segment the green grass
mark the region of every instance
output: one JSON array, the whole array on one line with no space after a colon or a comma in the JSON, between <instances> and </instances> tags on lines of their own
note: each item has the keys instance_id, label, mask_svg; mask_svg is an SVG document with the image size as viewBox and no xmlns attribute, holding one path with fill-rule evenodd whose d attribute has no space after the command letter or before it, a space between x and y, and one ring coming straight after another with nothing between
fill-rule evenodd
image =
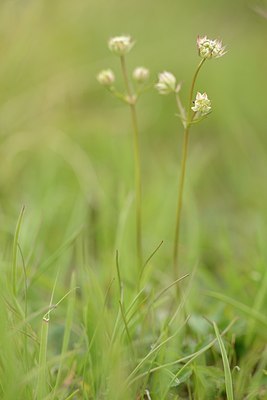
<instances>
[{"instance_id":1,"label":"green grass","mask_svg":"<svg viewBox=\"0 0 267 400\"><path fill-rule=\"evenodd\" d=\"M267 58L265 53L267 21L253 11L254 2L249 6L240 0L233 2L196 1L181 2L140 2L61 0L50 2L43 0L14 1L4 0L0 4L0 161L0 399L99 400L147 400L149 394L152 400L192 399L197 400L265 400L267 395L266 309L267 305L266 244L267 199L266 174L267 144L266 126ZM173 100L159 96L155 90L148 91L137 105L140 130L143 191L143 259L148 260L142 272L137 268L135 237L134 174L130 118L127 108L104 91L95 78L99 69L111 67L116 73L118 86L123 87L117 60L108 52L106 44L108 37L123 33L130 33L138 42L127 59L130 70L139 64L148 67L154 82L158 72L168 69L184 82L181 97L184 102L197 61L195 40L198 33L221 38L228 47L228 54L221 59L207 62L195 89L208 92L214 113L192 130L181 227L179 263L182 297L178 302L172 268L172 253L177 187L177 172L181 156L182 132Z\"/></svg>"},{"instance_id":2,"label":"green grass","mask_svg":"<svg viewBox=\"0 0 267 400\"><path fill-rule=\"evenodd\" d=\"M234 399L233 388L232 378L230 366L225 347L216 323L214 322L213 324L217 340L218 340L219 345L222 357L223 365L224 369L225 381L226 394L227 400L232 400Z\"/></svg>"}]
</instances>

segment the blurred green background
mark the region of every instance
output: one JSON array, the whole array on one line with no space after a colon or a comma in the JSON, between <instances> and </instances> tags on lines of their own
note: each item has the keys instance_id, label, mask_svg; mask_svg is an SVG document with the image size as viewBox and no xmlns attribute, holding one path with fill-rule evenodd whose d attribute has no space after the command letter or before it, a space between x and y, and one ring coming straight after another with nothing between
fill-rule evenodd
<instances>
[{"instance_id":1,"label":"blurred green background","mask_svg":"<svg viewBox=\"0 0 267 400\"><path fill-rule=\"evenodd\" d=\"M36 272L41 261L51 254L79 229L83 229L91 265L106 271L114 262L115 248L119 249L124 270L132 266L135 250L133 184L132 139L129 110L100 86L95 78L99 70L110 67L116 72L118 87L122 88L118 59L107 50L107 39L113 35L131 34L137 43L127 59L129 69L143 64L151 70L151 81L156 82L158 71L171 70L183 84L181 97L186 102L190 82L197 63L196 38L198 34L222 39L228 51L225 57L207 62L200 75L196 89L207 92L212 101L213 112L209 118L193 129L191 135L181 243L182 269L187 272L198 266L203 277L208 277L213 285L226 285L234 280L234 291L246 301L248 296L253 294L262 276L266 253L267 188L266 183L267 138L266 131L267 58L266 53L267 21L253 9L260 3L244 1L176 1L62 0L2 0L0 4L0 46L1 50L0 73L0 229L3 257L8 254L21 205L27 205L20 243L31 269ZM160 241L164 243L155 262L156 268L167 271L170 267L182 132L173 97L159 96L154 89L142 96L138 106L142 148L143 188L144 250L147 257Z\"/></svg>"}]
</instances>

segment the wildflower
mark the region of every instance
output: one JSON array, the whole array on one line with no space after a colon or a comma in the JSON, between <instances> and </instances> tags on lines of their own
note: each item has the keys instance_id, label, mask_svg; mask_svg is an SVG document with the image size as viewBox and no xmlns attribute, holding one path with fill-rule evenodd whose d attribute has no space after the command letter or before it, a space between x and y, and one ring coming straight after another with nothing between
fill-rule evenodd
<instances>
[{"instance_id":1,"label":"wildflower","mask_svg":"<svg viewBox=\"0 0 267 400\"><path fill-rule=\"evenodd\" d=\"M161 94L166 95L172 92L175 92L176 88L176 80L175 76L172 73L165 71L161 73L158 76L159 81L158 82L155 86L155 87L158 91Z\"/></svg>"},{"instance_id":2,"label":"wildflower","mask_svg":"<svg viewBox=\"0 0 267 400\"><path fill-rule=\"evenodd\" d=\"M97 75L97 79L100 84L106 86L110 86L114 83L115 79L115 77L113 71L110 69L106 69L108 70L103 70Z\"/></svg>"},{"instance_id":3,"label":"wildflower","mask_svg":"<svg viewBox=\"0 0 267 400\"><path fill-rule=\"evenodd\" d=\"M200 57L207 59L214 58L218 58L222 56L226 53L225 48L226 47L222 45L222 41L216 39L214 40L208 39L207 36L202 37L198 36L197 40L197 44L198 50Z\"/></svg>"},{"instance_id":4,"label":"wildflower","mask_svg":"<svg viewBox=\"0 0 267 400\"><path fill-rule=\"evenodd\" d=\"M144 83L149 77L149 70L147 68L143 67L137 67L133 72L133 78L136 82L140 83Z\"/></svg>"},{"instance_id":5,"label":"wildflower","mask_svg":"<svg viewBox=\"0 0 267 400\"><path fill-rule=\"evenodd\" d=\"M108 43L108 48L109 46L110 51L119 56L125 55L127 53L131 50L134 45L134 42L130 36L118 36L110 39Z\"/></svg>"},{"instance_id":6,"label":"wildflower","mask_svg":"<svg viewBox=\"0 0 267 400\"><path fill-rule=\"evenodd\" d=\"M209 113L211 109L211 102L208 98L207 94L205 93L201 94L200 92L197 92L196 98L194 102L194 106L192 107L191 107L194 112L198 113L202 116L203 116Z\"/></svg>"}]
</instances>

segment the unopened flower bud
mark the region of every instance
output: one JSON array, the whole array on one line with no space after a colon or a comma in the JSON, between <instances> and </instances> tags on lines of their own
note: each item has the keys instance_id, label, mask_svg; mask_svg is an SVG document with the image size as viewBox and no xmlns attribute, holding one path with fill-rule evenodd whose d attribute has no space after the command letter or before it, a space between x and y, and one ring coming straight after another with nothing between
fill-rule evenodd
<instances>
[{"instance_id":1,"label":"unopened flower bud","mask_svg":"<svg viewBox=\"0 0 267 400\"><path fill-rule=\"evenodd\" d=\"M207 59L214 58L218 58L222 56L226 53L225 48L222 44L222 41L215 39L216 40L211 40L206 37L208 36L200 37L198 36L197 40L197 44L198 50L200 57Z\"/></svg>"},{"instance_id":2,"label":"unopened flower bud","mask_svg":"<svg viewBox=\"0 0 267 400\"><path fill-rule=\"evenodd\" d=\"M147 68L143 67L138 67L134 69L133 74L133 78L136 82L140 83L144 83L149 77L149 70Z\"/></svg>"},{"instance_id":3,"label":"unopened flower bud","mask_svg":"<svg viewBox=\"0 0 267 400\"><path fill-rule=\"evenodd\" d=\"M191 107L194 112L199 113L200 116L203 116L209 113L211 109L211 102L208 98L207 94L205 93L201 94L199 91L196 96L196 98L194 102L194 106L192 107Z\"/></svg>"},{"instance_id":4,"label":"unopened flower bud","mask_svg":"<svg viewBox=\"0 0 267 400\"><path fill-rule=\"evenodd\" d=\"M114 37L109 40L108 45L110 51L119 56L125 55L126 54L131 50L134 45L134 42L130 36L117 36L119 37Z\"/></svg>"},{"instance_id":5,"label":"unopened flower bud","mask_svg":"<svg viewBox=\"0 0 267 400\"><path fill-rule=\"evenodd\" d=\"M172 92L175 92L176 86L176 80L175 76L172 73L165 71L158 75L158 82L155 86L159 93L165 95L166 95Z\"/></svg>"},{"instance_id":6,"label":"unopened flower bud","mask_svg":"<svg viewBox=\"0 0 267 400\"><path fill-rule=\"evenodd\" d=\"M110 86L114 83L115 79L115 77L113 71L110 69L106 69L108 70L103 70L97 75L97 79L100 84L106 86Z\"/></svg>"}]
</instances>

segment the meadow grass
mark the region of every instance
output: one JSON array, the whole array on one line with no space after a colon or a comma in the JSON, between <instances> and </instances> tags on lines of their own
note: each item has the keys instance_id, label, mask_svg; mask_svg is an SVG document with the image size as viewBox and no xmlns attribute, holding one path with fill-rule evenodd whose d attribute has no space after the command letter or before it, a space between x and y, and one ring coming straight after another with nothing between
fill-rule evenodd
<instances>
[{"instance_id":1,"label":"meadow grass","mask_svg":"<svg viewBox=\"0 0 267 400\"><path fill-rule=\"evenodd\" d=\"M102 2L30 0L26 2L4 0L0 5L1 60L0 65L0 244L0 399L49 400L84 399L136 400L207 399L267 399L266 299L267 281L266 267L267 209L266 169L267 145L265 109L267 57L264 53L267 23L242 1L218 3L207 0L200 4L193 1L165 4L139 0L123 5L117 0ZM175 104L169 99L162 99L153 89L144 94L136 106L139 121L142 170L142 254L144 269L136 266L136 221L131 127L127 107L104 91L95 79L98 70L110 66L116 73L118 86L123 87L123 79L119 77L119 65L104 45L112 34L130 32L137 38L136 49L126 58L129 72L137 65L149 66L154 82L158 72L166 68L183 81L184 93L188 93L197 58L195 40L198 34L223 38L230 53L220 62L206 63L198 79L199 91L207 89L214 108L212 115L192 130L180 232L178 280L173 279L173 237L177 196L177 172L181 163L182 132L177 121ZM181 288L181 296L177 301L176 284Z\"/></svg>"}]
</instances>

